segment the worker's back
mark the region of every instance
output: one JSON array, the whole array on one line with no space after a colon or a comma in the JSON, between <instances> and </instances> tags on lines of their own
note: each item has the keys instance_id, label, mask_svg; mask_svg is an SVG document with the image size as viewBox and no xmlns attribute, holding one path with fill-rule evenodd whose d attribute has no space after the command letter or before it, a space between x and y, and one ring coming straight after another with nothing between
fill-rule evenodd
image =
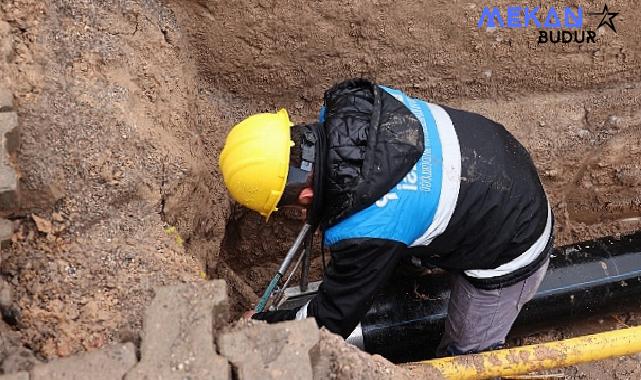
<instances>
[{"instance_id":1,"label":"worker's back","mask_svg":"<svg viewBox=\"0 0 641 380\"><path fill-rule=\"evenodd\" d=\"M522 276L529 268L538 268L539 260L551 233L551 218L545 194L530 156L522 145L500 125L477 114L439 106L408 97L400 91L382 87L389 94L405 105L422 124L424 137L424 150L421 157L405 176L380 199L367 207L352 214L326 229L326 243L330 246L347 239L373 238L393 240L407 245L412 255L445 269L468 270L467 274L482 286L492 287L508 283ZM481 270L503 266L508 269L494 273ZM520 257L536 244L543 245L532 250L528 257ZM374 154L386 154L383 150Z\"/></svg>"},{"instance_id":2,"label":"worker's back","mask_svg":"<svg viewBox=\"0 0 641 380\"><path fill-rule=\"evenodd\" d=\"M550 240L552 219L546 196L535 167L527 151L515 138L500 125L480 115L445 107L457 133L461 155L461 174L457 205L445 231L433 240L425 254L429 255L431 263L446 269L465 270L470 280L480 287L491 287L508 284L518 279L512 273L522 273L538 267L545 255L539 255ZM501 271L482 271L495 268L506 265Z\"/></svg>"},{"instance_id":3,"label":"worker's back","mask_svg":"<svg viewBox=\"0 0 641 380\"><path fill-rule=\"evenodd\" d=\"M437 211L442 211L444 203L439 201L443 179L443 149L438 129L446 127L437 123L432 114L435 106L416 99L410 99L397 90L382 88L388 93L407 106L421 123L424 143L422 155L400 182L381 198L368 207L343 220L325 231L326 244L330 246L339 241L352 238L384 238L410 245L422 236L432 224ZM456 164L460 166L458 157L454 157ZM442 210L437 210L440 202Z\"/></svg>"},{"instance_id":4,"label":"worker's back","mask_svg":"<svg viewBox=\"0 0 641 380\"><path fill-rule=\"evenodd\" d=\"M465 272L470 281L454 272L452 277L456 279L451 298L454 303L443 343L445 352L464 352L494 347L502 343L522 304L533 295L546 269L552 238L552 219L544 192L531 159L524 148L501 126L481 116L409 98L400 91L379 86L366 80L357 79L339 83L325 93L321 124L314 124L315 148L313 201L307 217L320 223L332 253L316 296L300 309L258 313L253 318L274 322L288 319L314 317L319 325L347 338L366 313L379 290L386 285L403 260L412 257L458 272ZM500 305L501 320L486 319L487 315L495 315L491 305ZM494 328L486 341L478 342L479 331L489 330L488 324ZM503 292L487 291L502 286Z\"/></svg>"}]
</instances>

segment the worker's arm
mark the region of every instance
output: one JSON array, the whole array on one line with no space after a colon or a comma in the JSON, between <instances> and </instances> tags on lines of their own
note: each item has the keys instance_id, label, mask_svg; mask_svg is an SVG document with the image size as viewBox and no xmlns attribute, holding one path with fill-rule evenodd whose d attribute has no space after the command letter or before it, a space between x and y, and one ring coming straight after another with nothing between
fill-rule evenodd
<instances>
[{"instance_id":1,"label":"worker's arm","mask_svg":"<svg viewBox=\"0 0 641 380\"><path fill-rule=\"evenodd\" d=\"M371 306L374 297L382 285L386 283L396 267L406 248L404 244L392 240L367 238L365 239L350 239L342 241L331 247L331 258L318 293L309 303L299 310L290 310L256 313L253 318L267 321L271 323L286 320L314 317L319 326L324 326L331 331L347 338Z\"/></svg>"}]
</instances>

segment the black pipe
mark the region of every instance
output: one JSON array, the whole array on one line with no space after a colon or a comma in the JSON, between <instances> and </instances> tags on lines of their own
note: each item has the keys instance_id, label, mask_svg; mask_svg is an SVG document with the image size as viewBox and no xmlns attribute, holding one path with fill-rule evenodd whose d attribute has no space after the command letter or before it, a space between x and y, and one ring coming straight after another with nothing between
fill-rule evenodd
<instances>
[{"instance_id":1,"label":"black pipe","mask_svg":"<svg viewBox=\"0 0 641 380\"><path fill-rule=\"evenodd\" d=\"M560 319L582 317L602 311L612 305L637 304L641 293L641 232L615 239L610 237L559 248L553 253L548 271L535 297L525 305L516 322L515 327L544 322L556 322ZM364 349L371 353L379 354L395 362L403 362L430 359L433 355L442 335L449 297L449 290L447 274L411 278L396 279L377 296L373 305L361 322Z\"/></svg>"}]
</instances>

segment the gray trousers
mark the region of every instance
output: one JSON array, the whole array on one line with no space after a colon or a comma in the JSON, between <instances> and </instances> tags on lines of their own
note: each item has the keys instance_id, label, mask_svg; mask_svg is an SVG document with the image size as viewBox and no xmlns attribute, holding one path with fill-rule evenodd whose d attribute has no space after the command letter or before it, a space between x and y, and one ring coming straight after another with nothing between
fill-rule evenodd
<instances>
[{"instance_id":1,"label":"gray trousers","mask_svg":"<svg viewBox=\"0 0 641 380\"><path fill-rule=\"evenodd\" d=\"M485 350L497 348L503 345L506 337L519 313L523 305L534 296L545 275L549 262L549 257L541 268L524 280L508 287L489 290L476 288L460 274L453 274L448 311L444 335L437 350L438 356L454 355L477 352Z\"/></svg>"}]
</instances>

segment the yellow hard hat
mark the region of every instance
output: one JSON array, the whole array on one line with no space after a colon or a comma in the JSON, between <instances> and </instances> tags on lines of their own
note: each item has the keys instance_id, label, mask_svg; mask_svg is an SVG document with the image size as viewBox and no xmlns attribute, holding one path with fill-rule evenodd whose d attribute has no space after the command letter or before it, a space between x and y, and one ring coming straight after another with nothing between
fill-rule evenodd
<instances>
[{"instance_id":1,"label":"yellow hard hat","mask_svg":"<svg viewBox=\"0 0 641 380\"><path fill-rule=\"evenodd\" d=\"M233 199L245 206L260 213L267 219L273 211L277 210L277 205L283 193L286 184L289 165L290 149L293 144L290 135L290 129L293 125L285 109L281 109L276 113L263 113L252 115L234 126L228 135L222 152L219 161L225 184Z\"/></svg>"}]
</instances>

